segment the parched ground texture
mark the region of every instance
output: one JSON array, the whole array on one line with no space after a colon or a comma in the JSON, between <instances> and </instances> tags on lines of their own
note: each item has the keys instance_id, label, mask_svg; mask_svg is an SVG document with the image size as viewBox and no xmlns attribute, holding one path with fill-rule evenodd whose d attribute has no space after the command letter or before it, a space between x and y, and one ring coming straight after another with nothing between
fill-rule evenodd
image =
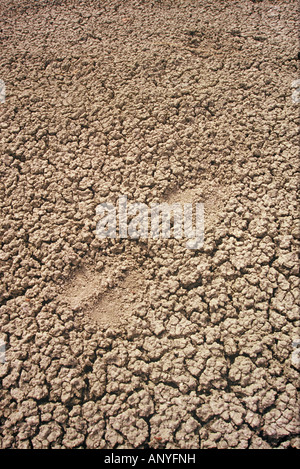
<instances>
[{"instance_id":1,"label":"parched ground texture","mask_svg":"<svg viewBox=\"0 0 300 469\"><path fill-rule=\"evenodd\" d=\"M0 0L0 78L6 85L6 101L0 103L1 180L0 333L6 356L0 364L0 448L162 448L177 449L242 448L299 448L299 300L299 221L297 191L299 172L299 106L292 97L292 82L298 78L298 2L293 0L79 1ZM133 202L196 201L205 203L205 244L197 251L187 249L183 239L98 239L95 234L97 221L96 206L103 202L115 202L121 193Z\"/></svg>"}]
</instances>

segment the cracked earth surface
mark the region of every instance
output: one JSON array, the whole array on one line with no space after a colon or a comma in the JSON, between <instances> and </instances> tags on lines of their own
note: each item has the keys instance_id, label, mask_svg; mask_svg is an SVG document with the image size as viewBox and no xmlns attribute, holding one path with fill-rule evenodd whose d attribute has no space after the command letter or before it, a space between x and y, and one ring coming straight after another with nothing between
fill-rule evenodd
<instances>
[{"instance_id":1,"label":"cracked earth surface","mask_svg":"<svg viewBox=\"0 0 300 469\"><path fill-rule=\"evenodd\" d=\"M176 449L243 448L299 448L299 280L298 151L299 105L292 99L298 74L298 1L203 1L29 1L0 0L0 34L1 41L0 78L6 87L6 97L0 100L1 190L0 264L1 280L0 337L5 347L5 359L0 365L0 448L165 448ZM205 244L198 251L187 250L182 240L99 239L95 236L97 204L115 201L123 193L133 202L186 201L192 197L205 204Z\"/></svg>"}]
</instances>

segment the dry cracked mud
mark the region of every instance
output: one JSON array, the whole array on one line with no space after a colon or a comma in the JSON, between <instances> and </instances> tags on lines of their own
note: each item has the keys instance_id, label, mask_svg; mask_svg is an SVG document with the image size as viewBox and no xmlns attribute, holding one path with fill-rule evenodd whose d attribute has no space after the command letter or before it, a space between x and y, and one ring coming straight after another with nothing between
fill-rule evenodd
<instances>
[{"instance_id":1,"label":"dry cracked mud","mask_svg":"<svg viewBox=\"0 0 300 469\"><path fill-rule=\"evenodd\" d=\"M293 0L225 0L32 1L0 0L0 129L1 160L0 339L0 448L107 448L232 449L299 448L299 377L300 359L299 308L299 159L299 88L298 2ZM96 206L104 202L114 202L121 193L134 202L188 201L199 200L205 207L205 237L202 249L188 250L182 239L100 239L96 237Z\"/></svg>"}]
</instances>

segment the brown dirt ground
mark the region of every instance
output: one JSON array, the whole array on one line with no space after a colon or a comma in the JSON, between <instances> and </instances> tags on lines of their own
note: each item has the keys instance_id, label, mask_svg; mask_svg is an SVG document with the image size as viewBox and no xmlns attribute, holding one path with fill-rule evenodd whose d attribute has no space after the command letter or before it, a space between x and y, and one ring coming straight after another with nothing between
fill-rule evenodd
<instances>
[{"instance_id":1,"label":"brown dirt ground","mask_svg":"<svg viewBox=\"0 0 300 469\"><path fill-rule=\"evenodd\" d=\"M96 448L101 449L282 449L299 448L299 202L299 106L295 101L298 91L292 83L299 77L298 2L293 0L174 0L32 1L0 0L0 79L7 95L0 97L0 298L0 447L16 449ZM183 239L98 239L96 207L102 202L116 203L120 194L127 194L129 203L204 202L205 236L202 249L188 250Z\"/></svg>"}]
</instances>

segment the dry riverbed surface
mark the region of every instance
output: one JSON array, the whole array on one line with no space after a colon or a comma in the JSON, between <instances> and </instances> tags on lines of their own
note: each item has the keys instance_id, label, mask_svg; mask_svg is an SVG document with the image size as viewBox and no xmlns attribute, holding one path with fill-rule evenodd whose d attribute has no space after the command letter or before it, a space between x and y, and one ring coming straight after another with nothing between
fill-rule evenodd
<instances>
[{"instance_id":1,"label":"dry riverbed surface","mask_svg":"<svg viewBox=\"0 0 300 469\"><path fill-rule=\"evenodd\" d=\"M298 394L300 359L299 308L299 203L296 195L299 181L299 87L298 2L267 0L106 1L0 0L0 174L1 225L0 230L0 448L100 448L229 449L300 448ZM98 239L96 206L104 202L116 203L120 194L126 194L130 203L191 202L205 204L205 239L199 250L187 249L185 239Z\"/></svg>"}]
</instances>

